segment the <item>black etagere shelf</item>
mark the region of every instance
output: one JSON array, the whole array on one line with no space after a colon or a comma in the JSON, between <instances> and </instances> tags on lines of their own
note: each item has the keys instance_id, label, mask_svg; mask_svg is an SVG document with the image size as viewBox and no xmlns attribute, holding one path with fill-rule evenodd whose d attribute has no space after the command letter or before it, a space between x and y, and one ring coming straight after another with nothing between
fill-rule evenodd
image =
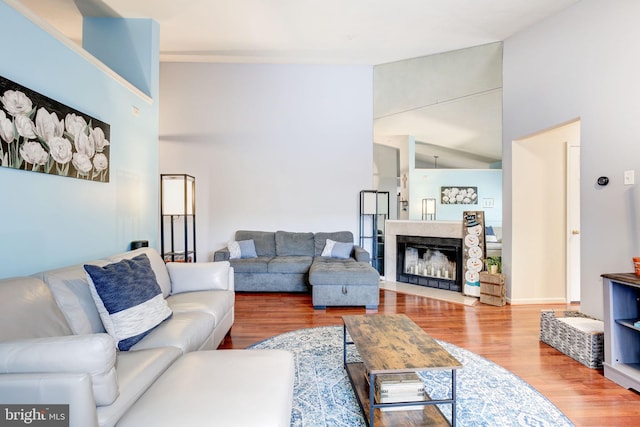
<instances>
[{"instance_id":1,"label":"black etagere shelf","mask_svg":"<svg viewBox=\"0 0 640 427\"><path fill-rule=\"evenodd\" d=\"M360 246L369 251L371 258L371 265L382 275L384 275L384 266L385 222L389 216L389 192L385 191L369 190L362 190L360 193Z\"/></svg>"}]
</instances>

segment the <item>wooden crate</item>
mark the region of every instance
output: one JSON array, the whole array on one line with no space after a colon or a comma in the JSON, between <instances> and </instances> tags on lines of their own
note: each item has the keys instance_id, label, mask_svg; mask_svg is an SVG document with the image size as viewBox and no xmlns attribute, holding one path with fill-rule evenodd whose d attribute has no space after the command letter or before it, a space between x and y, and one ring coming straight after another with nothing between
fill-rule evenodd
<instances>
[{"instance_id":1,"label":"wooden crate","mask_svg":"<svg viewBox=\"0 0 640 427\"><path fill-rule=\"evenodd\" d=\"M502 306L506 304L506 282L504 274L492 274L488 272L480 272L480 302L483 303L496 306Z\"/></svg>"}]
</instances>

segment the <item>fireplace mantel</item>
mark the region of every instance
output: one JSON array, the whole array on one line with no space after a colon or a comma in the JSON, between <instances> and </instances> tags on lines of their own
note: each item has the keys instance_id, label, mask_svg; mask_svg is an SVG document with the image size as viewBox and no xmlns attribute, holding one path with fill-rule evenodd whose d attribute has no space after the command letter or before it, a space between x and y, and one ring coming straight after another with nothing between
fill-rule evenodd
<instances>
[{"instance_id":1,"label":"fireplace mantel","mask_svg":"<svg viewBox=\"0 0 640 427\"><path fill-rule=\"evenodd\" d=\"M391 281L395 281L396 275L396 269L397 245L396 236L400 235L432 237L457 238L463 239L463 230L462 221L421 221L399 220L387 220L385 223L385 251L384 256L385 270L385 280Z\"/></svg>"}]
</instances>

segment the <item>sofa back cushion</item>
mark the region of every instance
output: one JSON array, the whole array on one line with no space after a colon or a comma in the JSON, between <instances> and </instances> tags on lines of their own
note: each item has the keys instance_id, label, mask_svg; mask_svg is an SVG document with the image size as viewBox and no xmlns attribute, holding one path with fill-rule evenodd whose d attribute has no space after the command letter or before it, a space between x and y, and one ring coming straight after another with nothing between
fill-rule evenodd
<instances>
[{"instance_id":1,"label":"sofa back cushion","mask_svg":"<svg viewBox=\"0 0 640 427\"><path fill-rule=\"evenodd\" d=\"M72 333L78 335L96 333L104 333L105 329L92 296L86 272L81 264L70 266L38 273L32 276L44 281L51 291L59 307L71 328ZM85 263L91 265L102 266L125 259L130 259L144 253L149 259L164 298L171 294L171 282L165 264L157 251L152 248L141 248L136 250L114 255L110 257Z\"/></svg>"},{"instance_id":2,"label":"sofa back cushion","mask_svg":"<svg viewBox=\"0 0 640 427\"><path fill-rule=\"evenodd\" d=\"M218 262L199 262L195 263L169 262L166 264L172 283L172 295L187 292L215 290L233 290L233 273L231 269L229 261L220 261Z\"/></svg>"},{"instance_id":3,"label":"sofa back cushion","mask_svg":"<svg viewBox=\"0 0 640 427\"><path fill-rule=\"evenodd\" d=\"M34 338L62 336L71 334L71 330L50 291L44 282L34 277L18 277L0 280L0 325L0 341Z\"/></svg>"},{"instance_id":4,"label":"sofa back cushion","mask_svg":"<svg viewBox=\"0 0 640 427\"><path fill-rule=\"evenodd\" d=\"M336 242L350 243L353 244L353 234L349 231L339 231L337 232L320 232L316 233L314 238L315 244L315 256L321 256L326 245L326 240L329 239Z\"/></svg>"},{"instance_id":5,"label":"sofa back cushion","mask_svg":"<svg viewBox=\"0 0 640 427\"><path fill-rule=\"evenodd\" d=\"M272 232L241 230L235 232L235 241L253 240L255 246L257 257L272 257L276 255L275 233Z\"/></svg>"},{"instance_id":6,"label":"sofa back cushion","mask_svg":"<svg viewBox=\"0 0 640 427\"><path fill-rule=\"evenodd\" d=\"M79 335L105 332L101 319L91 293L85 270L82 265L79 264L58 269L45 271L34 275L43 280L52 292L58 306L64 315L73 333ZM103 266L109 262L105 260L97 260L87 263L92 265Z\"/></svg>"},{"instance_id":7,"label":"sofa back cushion","mask_svg":"<svg viewBox=\"0 0 640 427\"><path fill-rule=\"evenodd\" d=\"M314 234L310 232L295 232L277 231L275 235L276 249L276 255L281 256L314 256Z\"/></svg>"}]
</instances>

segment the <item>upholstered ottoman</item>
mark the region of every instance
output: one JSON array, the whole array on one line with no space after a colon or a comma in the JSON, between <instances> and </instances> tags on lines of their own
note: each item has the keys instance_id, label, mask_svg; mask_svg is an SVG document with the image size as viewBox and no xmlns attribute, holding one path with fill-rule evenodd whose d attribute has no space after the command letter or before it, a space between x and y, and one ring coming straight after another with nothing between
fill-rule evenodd
<instances>
[{"instance_id":1,"label":"upholstered ottoman","mask_svg":"<svg viewBox=\"0 0 640 427\"><path fill-rule=\"evenodd\" d=\"M139 427L143 426L164 427L216 426L261 427L290 427L293 396L294 367L293 356L290 352L282 350L212 350L191 352L182 356L167 369L119 421L116 427Z\"/></svg>"},{"instance_id":2,"label":"upholstered ottoman","mask_svg":"<svg viewBox=\"0 0 640 427\"><path fill-rule=\"evenodd\" d=\"M379 281L380 277L378 271L368 263L351 260L340 260L332 258L316 257L309 271L309 281L312 286L312 303L315 309L323 309L329 306L364 306L368 309L377 309L379 302Z\"/></svg>"}]
</instances>

